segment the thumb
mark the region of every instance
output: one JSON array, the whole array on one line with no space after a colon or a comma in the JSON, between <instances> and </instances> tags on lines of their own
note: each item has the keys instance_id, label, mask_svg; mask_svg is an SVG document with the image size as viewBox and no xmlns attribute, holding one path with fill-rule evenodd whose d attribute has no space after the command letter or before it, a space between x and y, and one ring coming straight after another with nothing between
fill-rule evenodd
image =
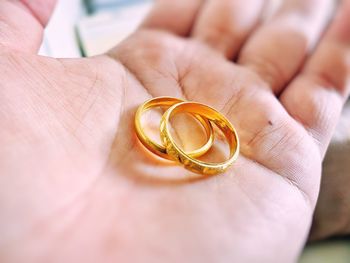
<instances>
[{"instance_id":1,"label":"thumb","mask_svg":"<svg viewBox=\"0 0 350 263\"><path fill-rule=\"evenodd\" d=\"M25 52L36 53L41 45L43 30L53 10L56 0L0 0L0 48L5 47L16 50Z\"/></svg>"}]
</instances>

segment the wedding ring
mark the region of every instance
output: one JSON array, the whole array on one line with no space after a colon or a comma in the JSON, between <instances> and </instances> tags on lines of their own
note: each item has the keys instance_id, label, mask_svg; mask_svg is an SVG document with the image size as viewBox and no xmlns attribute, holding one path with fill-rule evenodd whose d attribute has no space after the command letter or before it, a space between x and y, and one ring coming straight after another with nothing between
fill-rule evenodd
<instances>
[{"instance_id":1,"label":"wedding ring","mask_svg":"<svg viewBox=\"0 0 350 263\"><path fill-rule=\"evenodd\" d=\"M220 113L214 109L203 104L192 102L182 102L173 105L165 112L161 119L160 132L161 138L166 149L166 153L170 156L172 160L176 161L184 165L185 168L196 173L208 175L213 175L225 172L233 163L237 158L239 154L239 139L236 131L232 124ZM222 131L225 136L230 148L230 153L229 157L226 161L219 163L210 163L201 161L186 153L175 143L169 130L169 121L172 116L182 112L199 115L213 123Z\"/></svg>"},{"instance_id":2,"label":"wedding ring","mask_svg":"<svg viewBox=\"0 0 350 263\"><path fill-rule=\"evenodd\" d=\"M167 97L157 97L159 98L154 98L147 101L139 107L136 113L135 118L135 124L136 134L141 143L150 151L155 154L166 159L171 160L171 157L167 154L167 150L164 146L157 143L150 139L144 132L141 123L141 118L144 113L152 108L157 107L169 107L185 101L177 98ZM214 141L214 134L213 129L211 123L207 119L202 117L195 112L192 114L203 126L208 140L202 147L196 150L184 154L193 158L201 156L207 152L211 147Z\"/></svg>"}]
</instances>

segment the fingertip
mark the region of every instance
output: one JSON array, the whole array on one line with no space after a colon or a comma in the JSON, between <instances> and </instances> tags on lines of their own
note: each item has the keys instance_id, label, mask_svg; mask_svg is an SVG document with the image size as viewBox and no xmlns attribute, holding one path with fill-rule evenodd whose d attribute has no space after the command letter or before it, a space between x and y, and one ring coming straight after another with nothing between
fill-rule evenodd
<instances>
[{"instance_id":1,"label":"fingertip","mask_svg":"<svg viewBox=\"0 0 350 263\"><path fill-rule=\"evenodd\" d=\"M180 36L188 36L192 28L192 25L199 10L201 6L203 0L188 1L184 0L170 1L172 0L159 0L155 2L153 7L148 15L141 25L141 28L148 28L168 31Z\"/></svg>"},{"instance_id":2,"label":"fingertip","mask_svg":"<svg viewBox=\"0 0 350 263\"><path fill-rule=\"evenodd\" d=\"M56 0L21 0L22 4L27 8L40 23L43 27L45 27L49 20L54 9L56 2Z\"/></svg>"},{"instance_id":3,"label":"fingertip","mask_svg":"<svg viewBox=\"0 0 350 263\"><path fill-rule=\"evenodd\" d=\"M262 1L254 1L242 3L242 1L234 0L223 1L209 0L204 5L194 26L192 34L195 38L203 42L229 59L235 58L243 44L260 20L265 3Z\"/></svg>"},{"instance_id":4,"label":"fingertip","mask_svg":"<svg viewBox=\"0 0 350 263\"><path fill-rule=\"evenodd\" d=\"M16 1L6 0L4 1L0 1L0 23L2 26L0 30L0 45L10 49L15 50L32 53L36 53L38 50L42 42L42 36L44 27L48 21L54 7L56 0L26 0Z\"/></svg>"},{"instance_id":5,"label":"fingertip","mask_svg":"<svg viewBox=\"0 0 350 263\"><path fill-rule=\"evenodd\" d=\"M338 10L337 14L336 14L334 19L328 32L328 37L332 38L338 41L340 41L344 43L350 43L350 32L349 27L350 29L350 0L342 0L340 4Z\"/></svg>"}]
</instances>

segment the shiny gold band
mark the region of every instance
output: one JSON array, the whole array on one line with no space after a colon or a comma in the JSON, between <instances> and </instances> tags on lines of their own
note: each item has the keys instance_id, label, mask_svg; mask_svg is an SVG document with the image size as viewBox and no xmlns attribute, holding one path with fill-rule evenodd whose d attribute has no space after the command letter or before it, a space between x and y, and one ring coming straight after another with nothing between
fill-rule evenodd
<instances>
[{"instance_id":1,"label":"shiny gold band","mask_svg":"<svg viewBox=\"0 0 350 263\"><path fill-rule=\"evenodd\" d=\"M239 151L239 139L234 127L224 116L214 109L203 104L192 102L181 102L170 107L164 114L162 118L160 127L161 137L167 153L174 160L184 165L185 168L193 172L202 174L211 175L222 173L228 169L238 157ZM224 134L228 142L230 149L230 156L225 162L219 163L209 163L198 160L190 156L177 146L172 137L169 130L169 121L172 116L180 112L184 112L192 114L197 114L217 125L217 126Z\"/></svg>"},{"instance_id":2,"label":"shiny gold band","mask_svg":"<svg viewBox=\"0 0 350 263\"><path fill-rule=\"evenodd\" d=\"M155 154L166 159L171 159L167 153L165 147L151 140L144 132L141 125L141 118L144 112L154 107L169 107L175 104L183 102L183 100L175 98L169 97L157 97L159 98L154 98L147 101L139 107L136 113L135 118L135 127L137 136L142 144L149 150ZM212 126L210 122L206 118L202 118L201 116L194 112L192 115L202 124L205 130L208 140L205 145L198 149L185 154L192 157L198 157L204 154L209 150L213 143L214 139L214 135Z\"/></svg>"}]
</instances>

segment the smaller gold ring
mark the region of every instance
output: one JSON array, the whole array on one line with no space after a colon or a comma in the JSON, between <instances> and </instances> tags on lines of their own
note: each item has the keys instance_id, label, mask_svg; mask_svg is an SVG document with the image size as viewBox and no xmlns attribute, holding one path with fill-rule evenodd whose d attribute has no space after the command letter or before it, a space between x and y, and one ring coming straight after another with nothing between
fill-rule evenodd
<instances>
[{"instance_id":1,"label":"smaller gold ring","mask_svg":"<svg viewBox=\"0 0 350 263\"><path fill-rule=\"evenodd\" d=\"M154 107L170 107L178 103L185 102L182 100L177 98L167 97L158 97L149 100L142 104L138 109L135 116L135 124L136 134L141 143L149 150L153 153L168 160L172 160L168 155L165 147L151 140L144 132L142 128L141 122L141 118L143 114L148 110ZM201 156L207 152L211 147L214 141L214 132L211 123L206 119L194 113L193 115L203 126L205 130L208 139L206 143L200 148L186 154L192 157L197 157Z\"/></svg>"},{"instance_id":2,"label":"smaller gold ring","mask_svg":"<svg viewBox=\"0 0 350 263\"><path fill-rule=\"evenodd\" d=\"M225 172L233 163L237 159L239 152L239 141L237 133L232 124L220 113L214 109L203 104L192 102L183 102L171 106L164 114L161 120L160 132L163 143L166 148L167 154L172 157L172 159L184 165L185 168L196 173L208 175L212 175ZM175 143L169 131L169 121L172 116L180 112L184 112L192 114L197 114L217 125L218 128L222 131L226 138L230 148L230 156L226 161L219 163L209 163L198 160L188 155L179 147Z\"/></svg>"}]
</instances>

